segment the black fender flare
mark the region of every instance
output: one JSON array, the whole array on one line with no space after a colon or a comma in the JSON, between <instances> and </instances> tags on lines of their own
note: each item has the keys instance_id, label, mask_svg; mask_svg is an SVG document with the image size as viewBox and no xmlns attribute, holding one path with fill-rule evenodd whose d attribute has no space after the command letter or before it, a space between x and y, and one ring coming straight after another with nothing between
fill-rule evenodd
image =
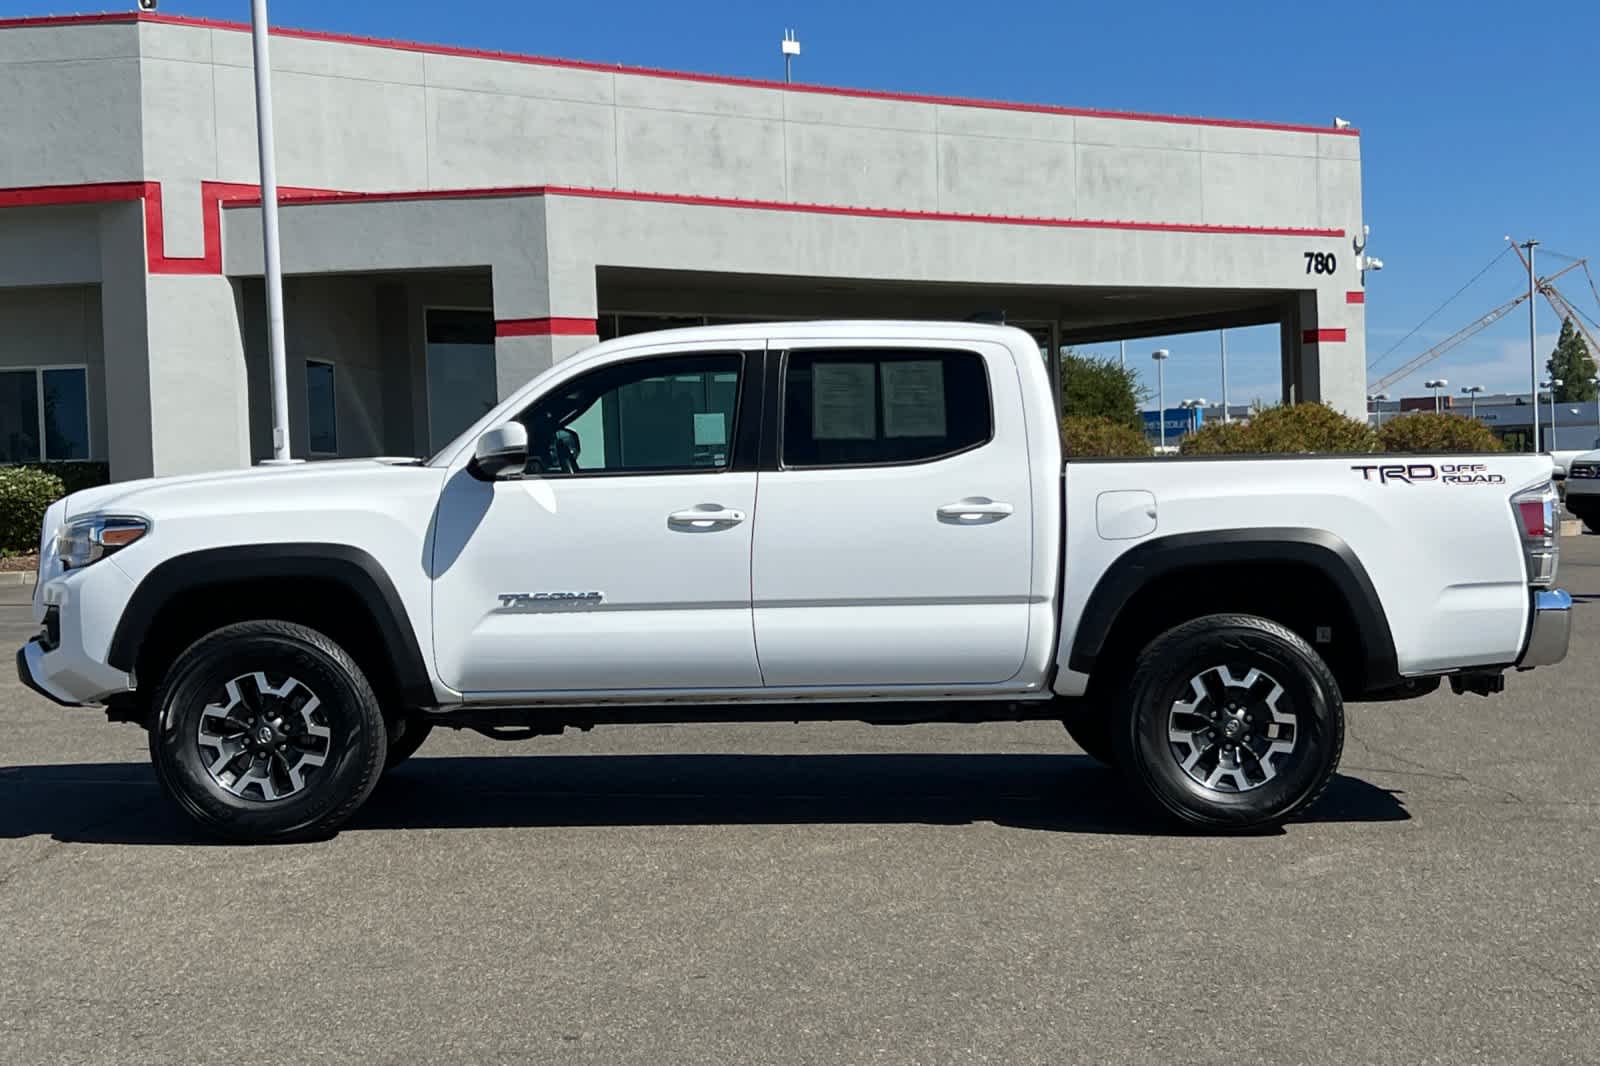
<instances>
[{"instance_id":1,"label":"black fender flare","mask_svg":"<svg viewBox=\"0 0 1600 1066\"><path fill-rule=\"evenodd\" d=\"M108 649L107 662L118 670L132 672L147 632L161 610L177 596L212 586L252 580L311 578L337 582L364 604L374 620L403 700L411 706L432 706L438 702L409 616L388 574L370 554L354 546L332 543L299 542L235 546L201 550L175 556L160 563L139 582L122 613Z\"/></svg>"},{"instance_id":2,"label":"black fender flare","mask_svg":"<svg viewBox=\"0 0 1600 1066\"><path fill-rule=\"evenodd\" d=\"M1075 672L1090 674L1123 608L1135 594L1151 583L1177 571L1218 565L1260 562L1289 562L1311 566L1327 577L1343 597L1356 623L1365 663L1365 686L1369 690L1399 683L1400 677L1392 632L1376 590L1363 565L1343 539L1325 530L1293 527L1265 527L1176 534L1145 541L1117 558L1100 578L1084 607L1073 641L1067 666Z\"/></svg>"}]
</instances>

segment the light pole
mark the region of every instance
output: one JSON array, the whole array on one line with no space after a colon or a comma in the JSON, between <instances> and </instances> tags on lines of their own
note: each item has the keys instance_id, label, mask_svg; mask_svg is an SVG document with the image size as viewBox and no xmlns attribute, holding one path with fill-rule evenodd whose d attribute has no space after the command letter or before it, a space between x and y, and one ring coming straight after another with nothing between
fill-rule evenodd
<instances>
[{"instance_id":1,"label":"light pole","mask_svg":"<svg viewBox=\"0 0 1600 1066\"><path fill-rule=\"evenodd\" d=\"M1442 405L1441 390L1449 385L1448 379L1442 378L1425 381L1424 386L1434 390L1435 400L1435 413L1442 413Z\"/></svg>"},{"instance_id":2,"label":"light pole","mask_svg":"<svg viewBox=\"0 0 1600 1066\"><path fill-rule=\"evenodd\" d=\"M1471 386L1462 387L1461 392L1470 396L1471 410L1471 418L1476 420L1476 401L1477 395L1484 391L1482 386L1475 385Z\"/></svg>"},{"instance_id":3,"label":"light pole","mask_svg":"<svg viewBox=\"0 0 1600 1066\"><path fill-rule=\"evenodd\" d=\"M1596 427L1597 433L1600 433L1600 395L1597 395L1596 404ZM1600 386L1600 375L1589 379L1591 385ZM1600 444L1600 438L1597 438L1597 444Z\"/></svg>"},{"instance_id":4,"label":"light pole","mask_svg":"<svg viewBox=\"0 0 1600 1066\"><path fill-rule=\"evenodd\" d=\"M275 152L268 34L269 28L266 0L252 0L252 34L256 98L263 234L264 276L268 316L270 381L272 391L273 463L291 463L289 433L287 383Z\"/></svg>"},{"instance_id":5,"label":"light pole","mask_svg":"<svg viewBox=\"0 0 1600 1066\"><path fill-rule=\"evenodd\" d=\"M1547 442L1549 451L1555 451L1558 446L1556 441L1557 433L1556 400L1555 389L1564 385L1564 379L1553 378L1547 381L1540 383L1540 387L1549 390L1550 408L1551 417L1549 438Z\"/></svg>"},{"instance_id":6,"label":"light pole","mask_svg":"<svg viewBox=\"0 0 1600 1066\"><path fill-rule=\"evenodd\" d=\"M1222 419L1225 424L1230 421L1228 406L1229 401L1226 334L1226 330L1219 330L1219 341L1221 365L1222 405Z\"/></svg>"},{"instance_id":7,"label":"light pole","mask_svg":"<svg viewBox=\"0 0 1600 1066\"><path fill-rule=\"evenodd\" d=\"M1390 399L1390 395L1384 391L1379 393L1368 395L1367 400L1375 404L1376 428L1381 428L1383 411L1382 404Z\"/></svg>"},{"instance_id":8,"label":"light pole","mask_svg":"<svg viewBox=\"0 0 1600 1066\"><path fill-rule=\"evenodd\" d=\"M1532 399L1532 450L1535 454L1541 451L1538 400L1538 362L1536 332L1536 306L1535 293L1536 287L1534 261L1535 249L1540 242L1531 238L1522 245L1527 254L1530 355L1530 386L1533 391Z\"/></svg>"},{"instance_id":9,"label":"light pole","mask_svg":"<svg viewBox=\"0 0 1600 1066\"><path fill-rule=\"evenodd\" d=\"M1158 411L1159 445L1164 452L1165 446L1165 412L1164 389L1164 363L1170 356L1170 351L1166 349L1157 349L1152 354L1152 358L1156 363L1158 374Z\"/></svg>"},{"instance_id":10,"label":"light pole","mask_svg":"<svg viewBox=\"0 0 1600 1066\"><path fill-rule=\"evenodd\" d=\"M1186 399L1179 405L1190 412L1188 432L1192 434L1197 428L1198 412L1207 406L1208 401L1203 398Z\"/></svg>"}]
</instances>

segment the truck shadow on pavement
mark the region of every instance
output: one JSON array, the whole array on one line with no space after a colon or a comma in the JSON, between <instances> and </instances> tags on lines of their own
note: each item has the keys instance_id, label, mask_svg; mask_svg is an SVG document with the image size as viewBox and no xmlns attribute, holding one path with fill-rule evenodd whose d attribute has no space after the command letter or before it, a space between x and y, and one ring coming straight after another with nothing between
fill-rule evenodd
<instances>
[{"instance_id":1,"label":"truck shadow on pavement","mask_svg":"<svg viewBox=\"0 0 1600 1066\"><path fill-rule=\"evenodd\" d=\"M793 755L664 754L415 758L386 777L344 833L380 830L743 824L992 824L1065 833L1160 835L1183 831L1141 808L1112 772L1078 754L849 754ZM0 767L0 840L45 834L65 842L168 845L208 843L159 793L151 768L141 763ZM1340 774L1319 803L1295 822L1377 822L1409 819L1398 793Z\"/></svg>"}]
</instances>

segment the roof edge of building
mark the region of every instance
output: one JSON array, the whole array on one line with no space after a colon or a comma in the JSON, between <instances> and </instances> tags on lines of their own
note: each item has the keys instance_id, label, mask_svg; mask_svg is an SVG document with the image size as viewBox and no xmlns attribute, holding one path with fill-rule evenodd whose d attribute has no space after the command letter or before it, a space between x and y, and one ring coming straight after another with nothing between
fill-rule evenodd
<instances>
[{"instance_id":1,"label":"roof edge of building","mask_svg":"<svg viewBox=\"0 0 1600 1066\"><path fill-rule=\"evenodd\" d=\"M1361 131L1354 127L1321 127L1302 124L1123 111L799 83L580 60L277 26L271 29L273 36L457 57L753 88L891 101L1105 119L1254 130L1359 137ZM0 30L92 24L142 23L249 32L248 24L206 18L138 11L0 18Z\"/></svg>"}]
</instances>

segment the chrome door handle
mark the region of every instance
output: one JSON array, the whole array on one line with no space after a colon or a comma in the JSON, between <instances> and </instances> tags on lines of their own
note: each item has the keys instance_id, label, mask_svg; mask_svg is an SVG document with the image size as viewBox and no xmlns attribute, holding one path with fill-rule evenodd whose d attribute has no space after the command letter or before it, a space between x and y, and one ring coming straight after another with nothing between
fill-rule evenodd
<instances>
[{"instance_id":1,"label":"chrome door handle","mask_svg":"<svg viewBox=\"0 0 1600 1066\"><path fill-rule=\"evenodd\" d=\"M715 504L702 504L690 509L674 512L667 516L668 528L686 531L706 531L727 528L743 523L747 516L743 511L725 508Z\"/></svg>"},{"instance_id":2,"label":"chrome door handle","mask_svg":"<svg viewBox=\"0 0 1600 1066\"><path fill-rule=\"evenodd\" d=\"M1014 507L1008 503L992 500L986 497L970 497L941 506L937 512L940 520L947 523L974 524L997 521L1014 513Z\"/></svg>"}]
</instances>

